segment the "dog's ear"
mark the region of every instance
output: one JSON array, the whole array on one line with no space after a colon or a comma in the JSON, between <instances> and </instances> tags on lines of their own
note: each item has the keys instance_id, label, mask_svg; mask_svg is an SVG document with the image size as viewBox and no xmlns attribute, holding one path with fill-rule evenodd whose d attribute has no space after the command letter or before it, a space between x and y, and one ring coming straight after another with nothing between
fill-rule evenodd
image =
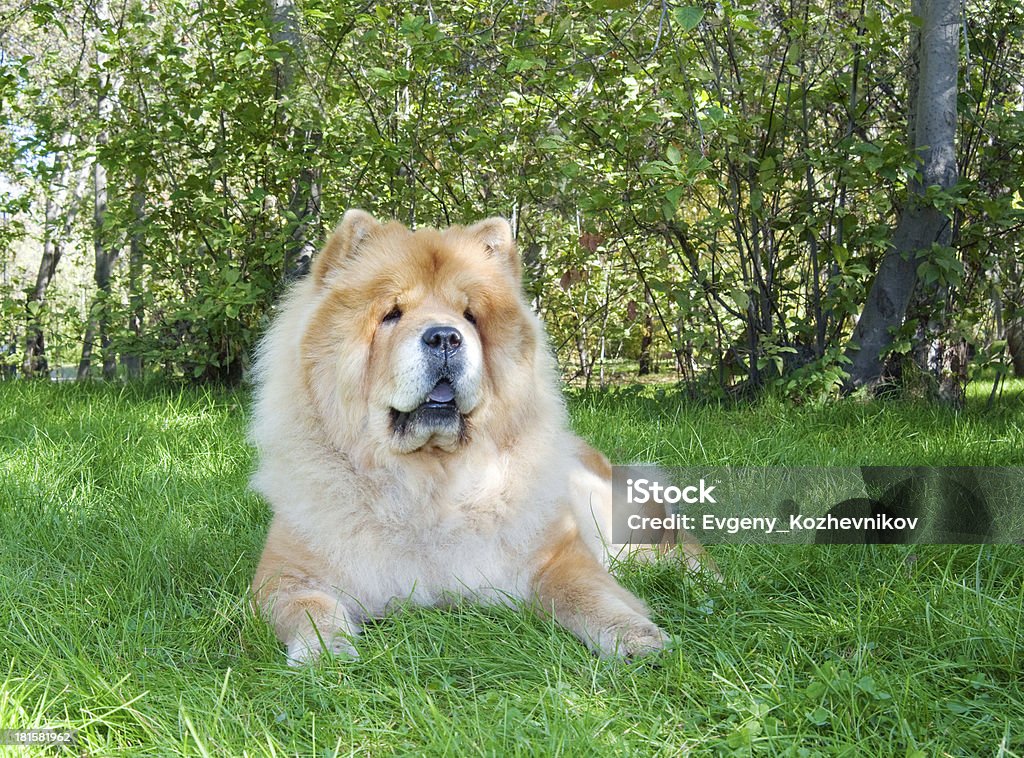
<instances>
[{"instance_id":1,"label":"dog's ear","mask_svg":"<svg viewBox=\"0 0 1024 758\"><path fill-rule=\"evenodd\" d=\"M476 240L483 244L489 256L497 258L507 266L509 270L517 279L521 277L521 264L514 239L511 225L504 217L491 217L468 227L467 232Z\"/></svg>"},{"instance_id":2,"label":"dog's ear","mask_svg":"<svg viewBox=\"0 0 1024 758\"><path fill-rule=\"evenodd\" d=\"M318 284L323 284L332 271L338 267L342 261L356 253L368 237L381 228L381 224L370 214L358 209L350 209L344 214L340 223L314 261L312 267L312 275Z\"/></svg>"}]
</instances>

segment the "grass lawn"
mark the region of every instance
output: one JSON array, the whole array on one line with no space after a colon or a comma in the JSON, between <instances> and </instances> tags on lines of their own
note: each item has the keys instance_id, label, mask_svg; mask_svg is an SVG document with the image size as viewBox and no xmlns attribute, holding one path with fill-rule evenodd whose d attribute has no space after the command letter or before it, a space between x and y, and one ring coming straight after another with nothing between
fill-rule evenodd
<instances>
[{"instance_id":1,"label":"grass lawn","mask_svg":"<svg viewBox=\"0 0 1024 758\"><path fill-rule=\"evenodd\" d=\"M675 648L656 658L623 665L595 660L570 634L523 611L473 607L411 611L367 628L358 662L327 661L306 669L290 669L269 628L249 611L245 593L269 517L267 507L245 487L253 455L244 438L246 394L190 389L0 382L0 697L0 730L48 726L77 729L81 752L92 755L333 755L340 754L563 755L1021 756L1024 747L1024 547L714 546L728 583L717 587L686 581L672 565L622 568L622 581L650 603L658 623L678 636ZM769 400L745 408L688 404L652 389L573 394L569 402L577 429L618 460L765 465L955 464L1024 465L1024 406L1017 386L989 411L977 397L963 413L911 403L855 401L797 407Z\"/></svg>"}]
</instances>

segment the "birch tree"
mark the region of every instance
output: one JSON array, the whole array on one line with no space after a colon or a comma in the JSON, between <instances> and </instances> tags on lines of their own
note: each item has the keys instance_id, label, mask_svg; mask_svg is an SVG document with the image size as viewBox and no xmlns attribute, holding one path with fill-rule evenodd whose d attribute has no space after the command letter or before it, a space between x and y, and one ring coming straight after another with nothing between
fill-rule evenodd
<instances>
[{"instance_id":1,"label":"birch tree","mask_svg":"<svg viewBox=\"0 0 1024 758\"><path fill-rule=\"evenodd\" d=\"M80 205L82 192L82 174L74 172L64 159L63 153L73 145L73 139L69 133L60 138L60 152L55 160L49 185L46 191L42 252L34 286L27 294L26 305L28 320L22 369L25 376L45 375L49 369L46 353L46 340L43 319L43 311L46 305L47 292L54 278L63 253L63 245L70 233Z\"/></svg>"},{"instance_id":2,"label":"birch tree","mask_svg":"<svg viewBox=\"0 0 1024 758\"><path fill-rule=\"evenodd\" d=\"M120 251L105 228L108 199L108 181L104 150L109 141L109 122L112 114L118 79L106 66L109 57L102 44L97 44L95 55L96 87L96 115L99 125L93 165L93 244L95 265L94 276L97 293L87 327L76 378L81 379L88 377L91 367L93 346L98 334L102 355L102 374L105 379L113 378L116 370L116 356L111 347L109 308L112 269ZM107 31L111 21L108 3L104 0L98 0L95 9L98 26L98 41Z\"/></svg>"},{"instance_id":3,"label":"birch tree","mask_svg":"<svg viewBox=\"0 0 1024 758\"><path fill-rule=\"evenodd\" d=\"M287 207L288 222L291 228L284 260L284 275L287 280L304 274L319 242L315 238L319 233L321 179L320 170L315 164L315 154L322 141L322 133L313 126L301 122L292 131L293 148L301 155L301 164L291 186L291 194ZM306 60L305 50L299 27L299 12L293 0L266 0L271 26L271 36L275 44L283 48L284 54L275 65L278 103L287 104L299 100L297 78Z\"/></svg>"}]
</instances>

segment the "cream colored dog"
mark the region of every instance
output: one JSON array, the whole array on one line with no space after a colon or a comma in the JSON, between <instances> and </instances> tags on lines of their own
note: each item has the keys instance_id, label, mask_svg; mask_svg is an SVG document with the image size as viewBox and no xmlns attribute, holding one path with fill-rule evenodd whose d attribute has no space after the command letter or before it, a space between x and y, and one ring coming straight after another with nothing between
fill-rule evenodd
<instances>
[{"instance_id":1,"label":"cream colored dog","mask_svg":"<svg viewBox=\"0 0 1024 758\"><path fill-rule=\"evenodd\" d=\"M522 298L519 261L508 222L495 217L466 228L409 230L398 223L381 224L363 211L350 210L315 262L310 276L291 288L259 349L256 364L257 390L251 432L260 460L252 483L270 501L274 516L253 584L256 602L273 625L293 664L314 659L325 649L356 656L355 642L364 619L383 616L399 601L433 606L461 596L495 603L524 602L553 617L601 656L637 656L663 648L667 635L649 619L645 604L618 584L607 571L612 472L607 459L570 432L553 359L541 325ZM702 551L691 542L685 552L694 566Z\"/></svg>"}]
</instances>

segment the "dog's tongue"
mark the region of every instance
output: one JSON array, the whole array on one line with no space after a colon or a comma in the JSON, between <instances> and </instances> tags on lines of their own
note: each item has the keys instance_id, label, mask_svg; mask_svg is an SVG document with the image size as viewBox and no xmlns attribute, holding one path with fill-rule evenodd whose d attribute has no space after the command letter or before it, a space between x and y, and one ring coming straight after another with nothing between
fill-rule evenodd
<instances>
[{"instance_id":1,"label":"dog's tongue","mask_svg":"<svg viewBox=\"0 0 1024 758\"><path fill-rule=\"evenodd\" d=\"M448 403L454 399L454 392L450 383L446 380L442 380L432 389L427 398L429 402L444 403Z\"/></svg>"}]
</instances>

